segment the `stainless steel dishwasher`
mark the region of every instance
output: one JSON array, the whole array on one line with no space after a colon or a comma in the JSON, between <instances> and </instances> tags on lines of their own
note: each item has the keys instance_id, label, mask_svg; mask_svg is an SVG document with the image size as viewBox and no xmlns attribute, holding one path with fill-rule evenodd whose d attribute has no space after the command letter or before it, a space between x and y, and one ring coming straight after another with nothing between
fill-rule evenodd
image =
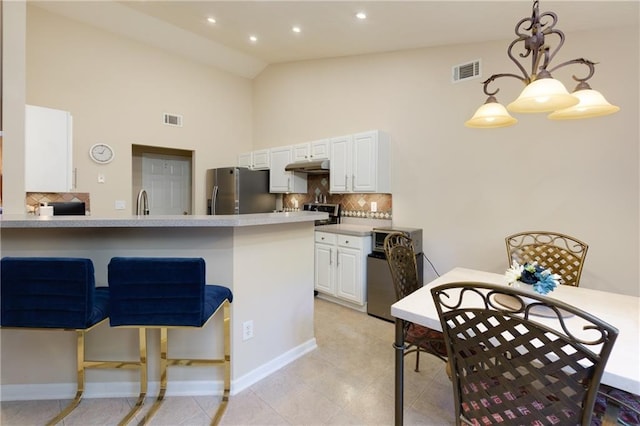
<instances>
[{"instance_id":1,"label":"stainless steel dishwasher","mask_svg":"<svg viewBox=\"0 0 640 426\"><path fill-rule=\"evenodd\" d=\"M384 252L375 251L368 255L367 262L367 313L372 316L388 321L394 322L395 318L390 314L390 306L396 302L396 296L390 270ZM419 283L423 286L423 257L422 253L417 253L416 256Z\"/></svg>"}]
</instances>

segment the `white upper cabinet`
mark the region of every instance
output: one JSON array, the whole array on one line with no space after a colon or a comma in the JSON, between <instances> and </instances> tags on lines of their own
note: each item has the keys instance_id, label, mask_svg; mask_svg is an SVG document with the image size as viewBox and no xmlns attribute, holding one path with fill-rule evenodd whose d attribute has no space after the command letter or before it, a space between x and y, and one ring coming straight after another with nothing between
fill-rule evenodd
<instances>
[{"instance_id":1,"label":"white upper cabinet","mask_svg":"<svg viewBox=\"0 0 640 426\"><path fill-rule=\"evenodd\" d=\"M391 193L390 146L388 135L379 131L370 131L361 133L334 138L330 142L330 193L351 193L368 192Z\"/></svg>"},{"instance_id":2,"label":"white upper cabinet","mask_svg":"<svg viewBox=\"0 0 640 426\"><path fill-rule=\"evenodd\" d=\"M273 148L270 151L270 193L307 193L307 178L306 174L297 173L285 171L285 167L292 162L294 150L293 146L287 146L283 147Z\"/></svg>"},{"instance_id":3,"label":"white upper cabinet","mask_svg":"<svg viewBox=\"0 0 640 426\"><path fill-rule=\"evenodd\" d=\"M310 161L310 143L300 143L302 144L297 144L292 147L293 151L293 157L292 162L301 162Z\"/></svg>"},{"instance_id":4,"label":"white upper cabinet","mask_svg":"<svg viewBox=\"0 0 640 426\"><path fill-rule=\"evenodd\" d=\"M333 138L330 141L330 193L341 193L352 192L350 182L352 167L351 168L352 148L353 137L350 135Z\"/></svg>"},{"instance_id":5,"label":"white upper cabinet","mask_svg":"<svg viewBox=\"0 0 640 426\"><path fill-rule=\"evenodd\" d=\"M25 192L69 192L73 188L72 152L72 117L70 112L37 106L27 105L25 112Z\"/></svg>"},{"instance_id":6,"label":"white upper cabinet","mask_svg":"<svg viewBox=\"0 0 640 426\"><path fill-rule=\"evenodd\" d=\"M302 162L329 159L330 142L329 138L315 141L293 145L293 162Z\"/></svg>"},{"instance_id":7,"label":"white upper cabinet","mask_svg":"<svg viewBox=\"0 0 640 426\"><path fill-rule=\"evenodd\" d=\"M268 170L270 167L270 149L263 149L247 153L240 154L238 157L238 167L246 167L253 170Z\"/></svg>"}]
</instances>

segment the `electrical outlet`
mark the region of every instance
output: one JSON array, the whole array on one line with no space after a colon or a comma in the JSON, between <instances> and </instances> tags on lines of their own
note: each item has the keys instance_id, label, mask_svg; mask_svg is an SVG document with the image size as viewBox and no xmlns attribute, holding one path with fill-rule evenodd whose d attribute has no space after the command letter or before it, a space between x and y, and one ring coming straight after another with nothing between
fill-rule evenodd
<instances>
[{"instance_id":1,"label":"electrical outlet","mask_svg":"<svg viewBox=\"0 0 640 426\"><path fill-rule=\"evenodd\" d=\"M105 180L105 175L103 174L98 174L97 178L97 182L100 183L105 183L106 179Z\"/></svg>"},{"instance_id":2,"label":"electrical outlet","mask_svg":"<svg viewBox=\"0 0 640 426\"><path fill-rule=\"evenodd\" d=\"M122 210L126 209L126 202L123 200L116 200L115 203L115 209L118 210Z\"/></svg>"},{"instance_id":3,"label":"electrical outlet","mask_svg":"<svg viewBox=\"0 0 640 426\"><path fill-rule=\"evenodd\" d=\"M377 202L371 202L370 204L370 208L371 212L377 212Z\"/></svg>"},{"instance_id":4,"label":"electrical outlet","mask_svg":"<svg viewBox=\"0 0 640 426\"><path fill-rule=\"evenodd\" d=\"M243 341L246 340L253 338L254 334L253 325L253 320L249 320L244 322L243 321L242 334Z\"/></svg>"}]
</instances>

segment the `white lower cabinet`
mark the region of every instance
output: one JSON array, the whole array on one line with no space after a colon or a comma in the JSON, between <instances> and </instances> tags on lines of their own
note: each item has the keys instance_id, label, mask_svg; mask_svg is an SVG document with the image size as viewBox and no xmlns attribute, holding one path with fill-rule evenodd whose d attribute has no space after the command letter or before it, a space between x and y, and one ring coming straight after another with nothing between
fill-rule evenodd
<instances>
[{"instance_id":1,"label":"white lower cabinet","mask_svg":"<svg viewBox=\"0 0 640 426\"><path fill-rule=\"evenodd\" d=\"M362 308L366 302L366 262L367 256L371 251L371 236L362 237L316 231L315 236L315 289L324 295L348 302Z\"/></svg>"}]
</instances>

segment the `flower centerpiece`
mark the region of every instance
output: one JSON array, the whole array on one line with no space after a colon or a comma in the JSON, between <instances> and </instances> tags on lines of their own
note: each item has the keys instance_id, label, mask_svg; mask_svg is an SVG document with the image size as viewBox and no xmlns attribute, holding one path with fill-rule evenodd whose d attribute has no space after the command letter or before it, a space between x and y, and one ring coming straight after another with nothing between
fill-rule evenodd
<instances>
[{"instance_id":1,"label":"flower centerpiece","mask_svg":"<svg viewBox=\"0 0 640 426\"><path fill-rule=\"evenodd\" d=\"M546 269L538 265L537 262L529 263L521 265L514 261L510 268L506 271L505 275L510 286L517 282L521 282L525 284L532 285L535 292L540 294L545 295L554 290L558 285L561 277L557 274L552 273L550 269Z\"/></svg>"}]
</instances>

